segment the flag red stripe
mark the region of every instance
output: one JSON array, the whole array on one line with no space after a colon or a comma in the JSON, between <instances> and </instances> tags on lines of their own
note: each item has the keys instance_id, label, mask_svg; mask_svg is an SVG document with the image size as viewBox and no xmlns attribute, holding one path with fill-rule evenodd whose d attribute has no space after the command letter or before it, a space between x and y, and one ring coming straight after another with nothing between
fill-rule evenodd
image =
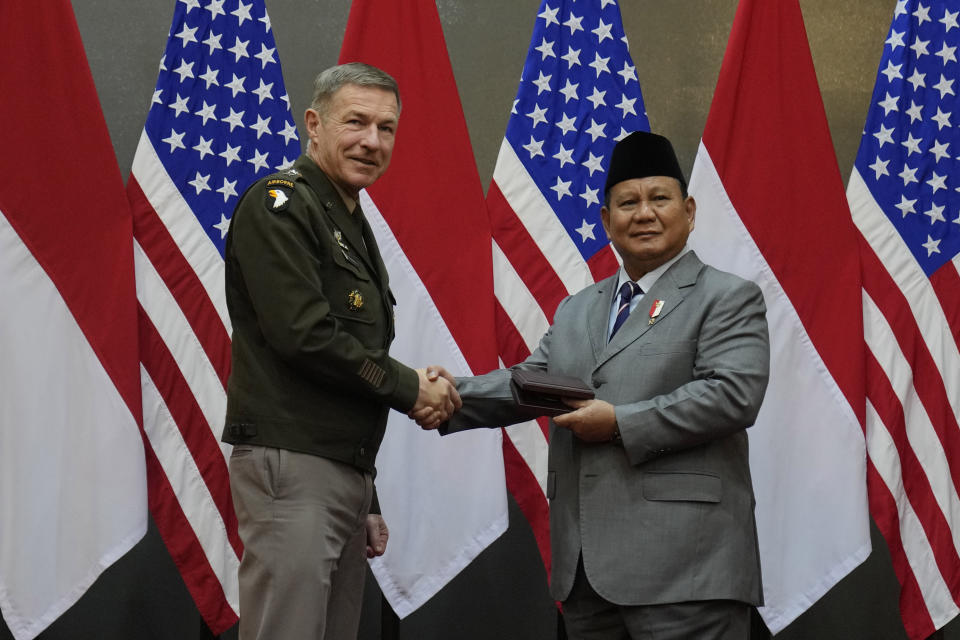
<instances>
[{"instance_id":1,"label":"flag red stripe","mask_svg":"<svg viewBox=\"0 0 960 640\"><path fill-rule=\"evenodd\" d=\"M160 534L168 550L197 606L200 613L214 635L219 635L235 624L238 618L226 599L220 581L210 565L196 536L180 506L175 493L147 438L144 437L148 482L149 507Z\"/></svg>"},{"instance_id":2,"label":"flag red stripe","mask_svg":"<svg viewBox=\"0 0 960 640\"><path fill-rule=\"evenodd\" d=\"M612 246L608 244L605 248L600 250L587 261L587 264L595 281L600 281L615 274L619 268L619 263L616 258Z\"/></svg>"},{"instance_id":3,"label":"flag red stripe","mask_svg":"<svg viewBox=\"0 0 960 640\"><path fill-rule=\"evenodd\" d=\"M960 347L960 276L954 263L949 262L932 274L929 279L947 319L955 343Z\"/></svg>"},{"instance_id":4,"label":"flag red stripe","mask_svg":"<svg viewBox=\"0 0 960 640\"><path fill-rule=\"evenodd\" d=\"M506 366L510 367L526 359L531 354L521 335L499 301L495 299L495 313L497 337L500 357Z\"/></svg>"},{"instance_id":5,"label":"flag red stripe","mask_svg":"<svg viewBox=\"0 0 960 640\"><path fill-rule=\"evenodd\" d=\"M950 404L945 386L905 297L870 247L864 242L860 252L863 269L863 286L886 318L912 371L913 384L934 429L944 448L954 485L960 493L960 429Z\"/></svg>"},{"instance_id":6,"label":"flag red stripe","mask_svg":"<svg viewBox=\"0 0 960 640\"><path fill-rule=\"evenodd\" d=\"M503 441L503 448L506 483L507 488L524 514L533 532L549 578L550 572L549 507L533 469L529 467L505 431ZM506 366L511 366L526 359L530 354L521 336L499 302L496 301L495 308L497 324L497 334L501 358ZM547 439L549 428L546 420L541 419L536 422Z\"/></svg>"},{"instance_id":7,"label":"flag red stripe","mask_svg":"<svg viewBox=\"0 0 960 640\"><path fill-rule=\"evenodd\" d=\"M222 452L194 396L170 352L142 307L139 316L141 360L171 414L224 522L230 544L239 557L243 548L237 530L237 522L232 503L227 466Z\"/></svg>"},{"instance_id":8,"label":"flag red stripe","mask_svg":"<svg viewBox=\"0 0 960 640\"><path fill-rule=\"evenodd\" d=\"M927 609L918 584L905 553L899 527L899 513L897 504L872 462L868 458L867 465L867 481L870 510L878 527L888 546L894 571L901 585L900 600L900 608L905 628L911 640L917 640L928 637L935 631L935 627Z\"/></svg>"},{"instance_id":9,"label":"flag red stripe","mask_svg":"<svg viewBox=\"0 0 960 640\"><path fill-rule=\"evenodd\" d=\"M508 437L503 437L504 462L507 486L530 525L537 543L549 580L551 564L551 558L549 528L549 506L537 480L523 458Z\"/></svg>"},{"instance_id":10,"label":"flag red stripe","mask_svg":"<svg viewBox=\"0 0 960 640\"><path fill-rule=\"evenodd\" d=\"M549 506L534 472L518 451L505 430L503 440L503 446L506 486L526 517L534 535L549 578L550 573ZM526 359L530 354L521 336L501 305L496 300L495 309L500 356L506 366L511 366ZM545 440L549 438L549 425L546 419L538 419L537 423L544 435Z\"/></svg>"},{"instance_id":11,"label":"flag red stripe","mask_svg":"<svg viewBox=\"0 0 960 640\"><path fill-rule=\"evenodd\" d=\"M498 341L500 348L500 357L508 367L525 360L530 354L522 338L514 325L497 300L495 305ZM549 422L545 419L538 419L537 422L543 434L545 439L549 439Z\"/></svg>"},{"instance_id":12,"label":"flag red stripe","mask_svg":"<svg viewBox=\"0 0 960 640\"><path fill-rule=\"evenodd\" d=\"M133 212L135 237L181 309L192 330L215 370L225 391L230 367L230 338L216 309L198 277L184 257L164 224L142 191L135 176L131 174L127 189Z\"/></svg>"},{"instance_id":13,"label":"flag red stripe","mask_svg":"<svg viewBox=\"0 0 960 640\"><path fill-rule=\"evenodd\" d=\"M541 308L548 321L552 321L557 305L568 295L568 291L545 256L504 197L495 181L491 181L487 195L487 205L493 237Z\"/></svg>"},{"instance_id":14,"label":"flag red stripe","mask_svg":"<svg viewBox=\"0 0 960 640\"><path fill-rule=\"evenodd\" d=\"M955 587L960 566L960 558L954 545L949 523L937 502L927 476L908 439L903 408L880 364L869 352L867 358L868 394L869 400L879 415L898 451L904 488L908 499L921 524L932 549L938 566L952 592L956 593Z\"/></svg>"}]
</instances>

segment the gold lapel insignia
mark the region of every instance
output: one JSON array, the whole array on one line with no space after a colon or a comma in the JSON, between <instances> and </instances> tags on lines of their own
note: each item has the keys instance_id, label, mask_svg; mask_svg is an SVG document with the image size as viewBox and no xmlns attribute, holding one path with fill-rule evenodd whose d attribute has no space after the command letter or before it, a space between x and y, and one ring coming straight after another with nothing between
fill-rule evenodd
<instances>
[{"instance_id":1,"label":"gold lapel insignia","mask_svg":"<svg viewBox=\"0 0 960 640\"><path fill-rule=\"evenodd\" d=\"M348 307L351 311L356 312L360 310L363 306L364 302L361 292L355 289L347 294Z\"/></svg>"}]
</instances>

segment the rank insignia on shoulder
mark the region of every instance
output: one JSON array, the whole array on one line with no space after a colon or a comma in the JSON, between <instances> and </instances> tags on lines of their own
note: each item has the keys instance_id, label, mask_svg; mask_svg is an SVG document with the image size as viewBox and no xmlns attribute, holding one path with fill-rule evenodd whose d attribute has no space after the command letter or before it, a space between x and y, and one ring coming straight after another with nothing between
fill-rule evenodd
<instances>
[{"instance_id":1,"label":"rank insignia on shoulder","mask_svg":"<svg viewBox=\"0 0 960 640\"><path fill-rule=\"evenodd\" d=\"M348 306L351 311L357 312L363 307L364 301L361 292L355 289L347 294Z\"/></svg>"},{"instance_id":2,"label":"rank insignia on shoulder","mask_svg":"<svg viewBox=\"0 0 960 640\"><path fill-rule=\"evenodd\" d=\"M292 168L284 172L288 175L293 176L299 176L300 172L296 169Z\"/></svg>"}]
</instances>

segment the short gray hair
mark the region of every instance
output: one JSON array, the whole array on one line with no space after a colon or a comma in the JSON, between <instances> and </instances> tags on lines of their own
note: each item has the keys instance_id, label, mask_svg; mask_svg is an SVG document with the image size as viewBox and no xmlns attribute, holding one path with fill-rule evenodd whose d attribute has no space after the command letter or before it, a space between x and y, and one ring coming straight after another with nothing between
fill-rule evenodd
<instances>
[{"instance_id":1,"label":"short gray hair","mask_svg":"<svg viewBox=\"0 0 960 640\"><path fill-rule=\"evenodd\" d=\"M350 84L362 87L377 88L392 92L396 98L399 115L401 104L398 85L394 78L380 69L368 64L357 62L352 62L332 67L323 71L315 77L313 97L310 107L322 116L326 115L326 110L333 95L344 86Z\"/></svg>"}]
</instances>

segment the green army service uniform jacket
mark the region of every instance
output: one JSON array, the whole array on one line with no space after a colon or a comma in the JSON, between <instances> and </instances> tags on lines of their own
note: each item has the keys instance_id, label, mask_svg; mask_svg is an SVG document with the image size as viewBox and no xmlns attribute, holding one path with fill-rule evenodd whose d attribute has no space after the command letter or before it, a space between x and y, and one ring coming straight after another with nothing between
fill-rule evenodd
<instances>
[{"instance_id":1,"label":"green army service uniform jacket","mask_svg":"<svg viewBox=\"0 0 960 640\"><path fill-rule=\"evenodd\" d=\"M416 402L419 382L415 371L390 357L387 351L394 336L393 303L387 273L370 227L360 212L349 213L335 188L313 160L304 155L290 169L259 180L244 193L234 214L225 245L226 298L233 327L232 368L228 384L224 441L233 444L248 443L280 448L336 459L372 473L390 407L406 413Z\"/></svg>"}]
</instances>

